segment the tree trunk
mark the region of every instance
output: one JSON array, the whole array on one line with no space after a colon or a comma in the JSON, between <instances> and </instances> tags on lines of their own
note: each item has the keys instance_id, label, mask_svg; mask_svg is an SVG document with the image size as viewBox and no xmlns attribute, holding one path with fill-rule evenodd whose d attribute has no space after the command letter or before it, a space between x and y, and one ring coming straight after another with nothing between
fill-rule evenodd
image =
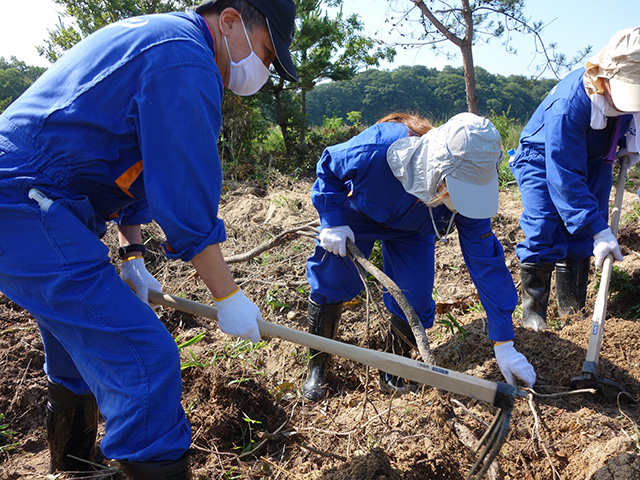
<instances>
[{"instance_id":1,"label":"tree trunk","mask_svg":"<svg viewBox=\"0 0 640 480\"><path fill-rule=\"evenodd\" d=\"M275 101L277 120L278 125L281 130L282 135L286 154L290 153L291 149L291 140L288 133L287 126L287 121L285 117L281 99L282 89L276 86L273 90Z\"/></svg>"},{"instance_id":2,"label":"tree trunk","mask_svg":"<svg viewBox=\"0 0 640 480\"><path fill-rule=\"evenodd\" d=\"M468 111L479 116L478 100L477 95L473 57L472 49L474 36L474 21L472 12L469 4L469 0L462 0L462 11L465 24L465 36L459 47L461 51L463 59L463 67L464 71L466 96Z\"/></svg>"},{"instance_id":3,"label":"tree trunk","mask_svg":"<svg viewBox=\"0 0 640 480\"><path fill-rule=\"evenodd\" d=\"M465 77L465 88L468 111L475 114L479 114L472 49L474 34L474 21L472 11L468 0L462 0L462 12L465 25L465 34L464 38L459 38L443 24L425 4L422 0L412 0L422 13L437 29L445 38L455 44L461 51L463 59L463 66Z\"/></svg>"},{"instance_id":4,"label":"tree trunk","mask_svg":"<svg viewBox=\"0 0 640 480\"><path fill-rule=\"evenodd\" d=\"M299 144L302 148L304 146L306 137L306 90L302 88L301 93L301 123L299 133Z\"/></svg>"},{"instance_id":5,"label":"tree trunk","mask_svg":"<svg viewBox=\"0 0 640 480\"><path fill-rule=\"evenodd\" d=\"M466 99L468 111L477 115L480 114L478 105L478 101L475 78L472 50L471 44L465 42L461 48L465 81Z\"/></svg>"}]
</instances>

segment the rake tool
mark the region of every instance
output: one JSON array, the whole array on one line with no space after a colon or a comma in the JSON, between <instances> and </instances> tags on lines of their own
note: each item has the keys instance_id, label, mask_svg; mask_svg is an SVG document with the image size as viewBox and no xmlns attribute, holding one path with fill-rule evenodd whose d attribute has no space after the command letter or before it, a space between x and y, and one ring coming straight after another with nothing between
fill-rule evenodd
<instances>
[{"instance_id":1,"label":"rake tool","mask_svg":"<svg viewBox=\"0 0 640 480\"><path fill-rule=\"evenodd\" d=\"M470 397L492 404L500 409L489 428L479 441L474 450L478 457L467 476L467 480L480 480L488 470L501 448L507 435L513 407L516 397L526 397L525 392L511 385L500 382L493 382L389 353L370 350L264 321L258 320L259 328L262 335L278 338L311 348L343 357L398 376L454 393ZM217 308L149 289L148 297L150 302L195 315L217 320Z\"/></svg>"},{"instance_id":2,"label":"rake tool","mask_svg":"<svg viewBox=\"0 0 640 480\"><path fill-rule=\"evenodd\" d=\"M604 330L604 325L607 308L609 286L612 272L613 254L610 253L605 259L603 263L599 289L595 303L586 356L582 370L582 375L572 378L570 388L574 390L592 388L605 398L617 398L618 394L622 393L630 396L628 392L619 384L611 380L598 377L597 371ZM611 218L611 230L615 237L617 234L627 172L629 164L628 156L623 156L620 160L620 168Z\"/></svg>"}]
</instances>

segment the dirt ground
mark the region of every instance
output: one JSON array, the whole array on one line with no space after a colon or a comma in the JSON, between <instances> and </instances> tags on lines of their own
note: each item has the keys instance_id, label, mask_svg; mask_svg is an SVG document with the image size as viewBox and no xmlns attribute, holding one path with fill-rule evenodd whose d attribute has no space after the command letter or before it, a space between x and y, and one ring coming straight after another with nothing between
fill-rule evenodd
<instances>
[{"instance_id":1,"label":"dirt ground","mask_svg":"<svg viewBox=\"0 0 640 480\"><path fill-rule=\"evenodd\" d=\"M211 320L163 308L158 317L180 343L204 332L204 338L181 350L183 362L183 404L193 428L193 462L195 479L298 479L315 480L376 479L464 479L475 458L468 445L481 436L498 410L490 404L426 387L396 398L379 392L376 370L335 356L329 377L330 395L320 403L305 402L300 393L308 359L305 347L268 337L256 347L222 334ZM620 402L588 393L568 395L570 380L581 373L599 277L591 270L586 319L557 319L553 290L549 311L551 330L531 332L520 326L520 307L515 311L516 348L527 356L537 371L536 393L558 396L535 396L516 400L508 437L486 479L640 480L640 406L637 399ZM0 416L0 480L47 479L48 455L45 433L45 376L42 370L44 354L36 324L27 312L0 294ZM492 381L503 381L485 331L485 318L463 260L454 231L448 243L436 245L437 324L427 333L437 365ZM637 320L640 301L640 218L635 187L625 193L620 232L624 261L617 263L606 323L600 359L600 376L618 383L636 396L640 394L640 324ZM278 235L317 219L309 198L312 179L273 178L268 187L250 184L230 185L225 191L220 213L227 225L228 241L222 246L226 257L244 253ZM288 241L249 260L230 265L245 293L260 306L265 320L306 331L307 288L304 262L314 246L311 237L293 235ZM381 290L371 279L368 313L366 293L347 305L338 340L380 350L388 324L382 315ZM162 233L155 224L145 229L149 268L163 284L163 291L207 304L212 300L190 265L166 260L159 249ZM505 249L507 264L517 283L520 275L514 249L522 235L517 222L522 208L517 188L502 190L500 211L493 221L494 231ZM123 480L116 467L102 469L93 478ZM115 239L112 231L106 240L115 255Z\"/></svg>"}]
</instances>

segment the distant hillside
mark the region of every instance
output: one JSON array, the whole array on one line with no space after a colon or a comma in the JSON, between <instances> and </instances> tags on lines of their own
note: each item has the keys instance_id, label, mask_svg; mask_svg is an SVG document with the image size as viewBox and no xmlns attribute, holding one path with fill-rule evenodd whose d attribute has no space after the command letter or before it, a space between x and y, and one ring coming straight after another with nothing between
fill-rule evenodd
<instances>
[{"instance_id":1,"label":"distant hillside","mask_svg":"<svg viewBox=\"0 0 640 480\"><path fill-rule=\"evenodd\" d=\"M0 114L14 100L22 94L45 70L45 68L39 67L29 66L13 57L8 60L0 56Z\"/></svg>"},{"instance_id":2,"label":"distant hillside","mask_svg":"<svg viewBox=\"0 0 640 480\"><path fill-rule=\"evenodd\" d=\"M435 121L444 120L456 114L467 110L465 94L463 69L448 66L441 70L419 66L403 66L391 71L368 70L347 81L325 83L318 86L307 95L307 120L310 125L321 125L324 116L346 117L348 111L361 111L363 124L371 124L392 111L419 113ZM507 113L510 118L526 122L540 102L557 81L546 79L537 80L517 75L504 76L492 74L476 66L476 80L481 114L486 115Z\"/></svg>"}]
</instances>

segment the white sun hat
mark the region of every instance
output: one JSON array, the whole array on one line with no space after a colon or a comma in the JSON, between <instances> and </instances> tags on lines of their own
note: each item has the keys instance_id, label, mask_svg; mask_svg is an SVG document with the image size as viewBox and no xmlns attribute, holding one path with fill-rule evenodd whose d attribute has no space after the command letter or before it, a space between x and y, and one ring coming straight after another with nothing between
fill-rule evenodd
<instances>
[{"instance_id":1,"label":"white sun hat","mask_svg":"<svg viewBox=\"0 0 640 480\"><path fill-rule=\"evenodd\" d=\"M617 109L624 112L640 112L640 27L633 27L616 32L605 47L595 56L587 62L585 77L585 85L588 94L595 92L599 94L602 87L598 79L604 78L609 79L612 100Z\"/></svg>"},{"instance_id":2,"label":"white sun hat","mask_svg":"<svg viewBox=\"0 0 640 480\"><path fill-rule=\"evenodd\" d=\"M445 179L453 205L458 213L469 218L481 219L493 217L498 212L498 168L503 159L500 134L488 119L469 113L460 113L439 127L431 130L420 137L406 137L393 143L387 153L387 161L392 171L408 193L414 195L428 205L437 197L436 190L441 181Z\"/></svg>"}]
</instances>

